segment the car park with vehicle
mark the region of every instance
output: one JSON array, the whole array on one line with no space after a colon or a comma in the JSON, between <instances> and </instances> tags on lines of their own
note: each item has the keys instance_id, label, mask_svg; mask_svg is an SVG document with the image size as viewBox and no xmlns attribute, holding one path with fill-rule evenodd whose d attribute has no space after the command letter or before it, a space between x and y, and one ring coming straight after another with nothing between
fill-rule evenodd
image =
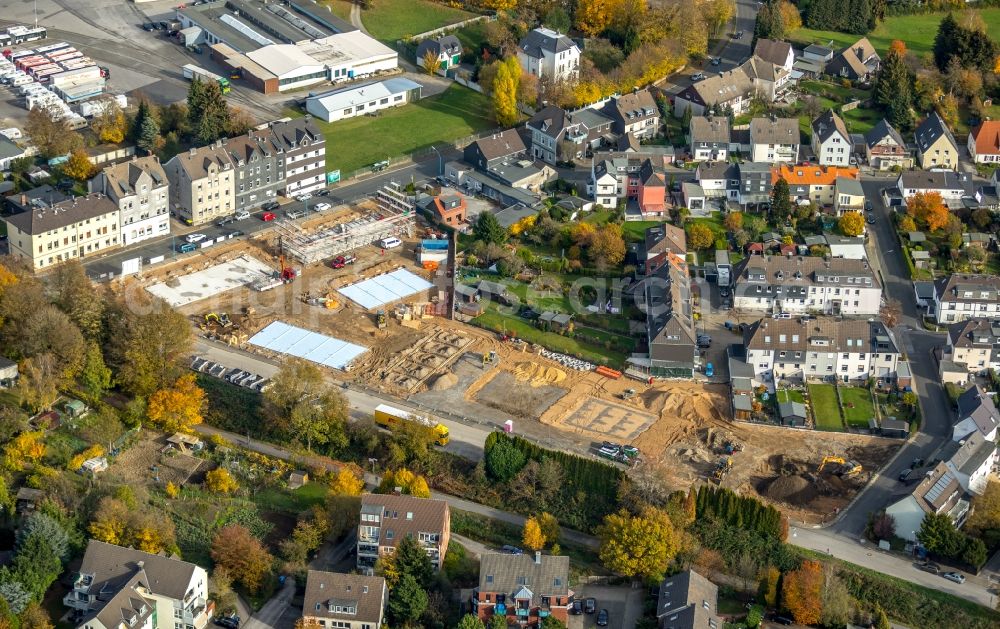
<instances>
[{"instance_id":1,"label":"car park with vehicle","mask_svg":"<svg viewBox=\"0 0 1000 629\"><path fill-rule=\"evenodd\" d=\"M597 616L596 621L596 626L608 626L609 622L609 613L607 609L601 609Z\"/></svg>"},{"instance_id":2,"label":"car park with vehicle","mask_svg":"<svg viewBox=\"0 0 1000 629\"><path fill-rule=\"evenodd\" d=\"M390 249L398 247L402 245L402 241L398 238L394 237L388 237L390 238L385 238L378 242L383 249Z\"/></svg>"},{"instance_id":3,"label":"car park with vehicle","mask_svg":"<svg viewBox=\"0 0 1000 629\"><path fill-rule=\"evenodd\" d=\"M280 208L280 204L276 201L268 201L262 205L261 209L265 211L270 211L275 210Z\"/></svg>"},{"instance_id":4,"label":"car park with vehicle","mask_svg":"<svg viewBox=\"0 0 1000 629\"><path fill-rule=\"evenodd\" d=\"M329 210L332 206L328 203L324 202L320 202L313 206L313 210L318 212L323 211Z\"/></svg>"},{"instance_id":5,"label":"car park with vehicle","mask_svg":"<svg viewBox=\"0 0 1000 629\"><path fill-rule=\"evenodd\" d=\"M940 574L940 566L932 562L927 561L918 565L919 569L932 574Z\"/></svg>"},{"instance_id":6,"label":"car park with vehicle","mask_svg":"<svg viewBox=\"0 0 1000 629\"><path fill-rule=\"evenodd\" d=\"M262 213L261 218L264 222L272 221L276 219L276 214L273 212L267 211Z\"/></svg>"},{"instance_id":7,"label":"car park with vehicle","mask_svg":"<svg viewBox=\"0 0 1000 629\"><path fill-rule=\"evenodd\" d=\"M234 220L244 220L250 218L251 214L248 210L241 210L234 215Z\"/></svg>"},{"instance_id":8,"label":"car park with vehicle","mask_svg":"<svg viewBox=\"0 0 1000 629\"><path fill-rule=\"evenodd\" d=\"M310 200L312 198L312 194L310 193L305 193L298 195L294 198L299 201L303 201L302 202Z\"/></svg>"},{"instance_id":9,"label":"car park with vehicle","mask_svg":"<svg viewBox=\"0 0 1000 629\"><path fill-rule=\"evenodd\" d=\"M591 597L584 600L584 611L588 614L592 614L596 612L596 599Z\"/></svg>"},{"instance_id":10,"label":"car park with vehicle","mask_svg":"<svg viewBox=\"0 0 1000 629\"><path fill-rule=\"evenodd\" d=\"M190 234L185 237L185 241L188 243L197 243L202 241L206 239L206 235L201 233L193 233L195 234Z\"/></svg>"},{"instance_id":11,"label":"car park with vehicle","mask_svg":"<svg viewBox=\"0 0 1000 629\"><path fill-rule=\"evenodd\" d=\"M508 544L501 547L501 552L508 554L515 555L523 555L523 550L518 547Z\"/></svg>"},{"instance_id":12,"label":"car park with vehicle","mask_svg":"<svg viewBox=\"0 0 1000 629\"><path fill-rule=\"evenodd\" d=\"M342 255L338 256L331 261L331 267L335 269L339 269L356 262L357 258L352 255Z\"/></svg>"},{"instance_id":13,"label":"car park with vehicle","mask_svg":"<svg viewBox=\"0 0 1000 629\"><path fill-rule=\"evenodd\" d=\"M941 576L946 579L954 582L960 584L964 584L966 580L965 576L957 572L952 571L944 573Z\"/></svg>"},{"instance_id":14,"label":"car park with vehicle","mask_svg":"<svg viewBox=\"0 0 1000 629\"><path fill-rule=\"evenodd\" d=\"M575 599L572 601L571 614L575 615L579 615L583 614L583 606L582 601L578 599Z\"/></svg>"}]
</instances>

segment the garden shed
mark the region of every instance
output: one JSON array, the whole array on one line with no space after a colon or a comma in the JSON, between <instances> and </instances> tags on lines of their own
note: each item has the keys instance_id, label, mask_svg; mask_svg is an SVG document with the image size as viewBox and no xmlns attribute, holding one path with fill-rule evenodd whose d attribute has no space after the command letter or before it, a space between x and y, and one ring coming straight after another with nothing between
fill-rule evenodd
<instances>
[{"instance_id":1,"label":"garden shed","mask_svg":"<svg viewBox=\"0 0 1000 629\"><path fill-rule=\"evenodd\" d=\"M881 426L881 434L883 437L896 438L906 438L909 434L909 427L906 422L892 418L889 418L882 421Z\"/></svg>"},{"instance_id":2,"label":"garden shed","mask_svg":"<svg viewBox=\"0 0 1000 629\"><path fill-rule=\"evenodd\" d=\"M799 402L789 401L779 403L779 414L782 424L790 426L802 426L805 424L807 412L805 405Z\"/></svg>"}]
</instances>

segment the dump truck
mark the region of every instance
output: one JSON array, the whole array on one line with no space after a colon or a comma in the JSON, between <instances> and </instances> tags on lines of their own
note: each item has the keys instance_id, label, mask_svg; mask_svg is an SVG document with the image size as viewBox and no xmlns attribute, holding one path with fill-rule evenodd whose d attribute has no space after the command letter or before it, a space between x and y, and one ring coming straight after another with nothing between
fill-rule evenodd
<instances>
[{"instance_id":1,"label":"dump truck","mask_svg":"<svg viewBox=\"0 0 1000 629\"><path fill-rule=\"evenodd\" d=\"M449 441L449 430L444 424L428 418L384 404L379 404L374 411L374 420L377 425L390 431L402 424L407 422L427 428L431 431L434 443L441 446L447 445Z\"/></svg>"}]
</instances>

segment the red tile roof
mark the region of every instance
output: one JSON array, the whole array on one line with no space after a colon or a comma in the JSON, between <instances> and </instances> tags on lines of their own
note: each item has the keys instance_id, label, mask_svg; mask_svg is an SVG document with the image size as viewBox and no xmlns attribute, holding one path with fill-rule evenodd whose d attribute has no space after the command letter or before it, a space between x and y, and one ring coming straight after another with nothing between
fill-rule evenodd
<instances>
[{"instance_id":1,"label":"red tile roof","mask_svg":"<svg viewBox=\"0 0 1000 629\"><path fill-rule=\"evenodd\" d=\"M975 151L977 155L990 154L1000 154L1000 121L985 121L978 126L972 131L972 135L975 141Z\"/></svg>"}]
</instances>

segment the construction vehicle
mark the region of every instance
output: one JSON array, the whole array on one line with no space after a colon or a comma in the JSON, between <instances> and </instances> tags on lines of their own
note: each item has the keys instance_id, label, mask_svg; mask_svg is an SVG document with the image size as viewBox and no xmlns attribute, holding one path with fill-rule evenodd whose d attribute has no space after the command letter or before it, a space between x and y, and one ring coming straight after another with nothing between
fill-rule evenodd
<instances>
[{"instance_id":1,"label":"construction vehicle","mask_svg":"<svg viewBox=\"0 0 1000 629\"><path fill-rule=\"evenodd\" d=\"M227 313L218 314L211 312L206 314L204 318L206 324L210 324L214 323L224 328L231 327L232 323Z\"/></svg>"},{"instance_id":2,"label":"construction vehicle","mask_svg":"<svg viewBox=\"0 0 1000 629\"><path fill-rule=\"evenodd\" d=\"M390 431L395 428L405 423L411 423L429 429L433 442L438 445L443 446L448 444L450 433L445 425L432 419L389 406L385 404L380 404L374 410L374 420L377 425Z\"/></svg>"},{"instance_id":3,"label":"construction vehicle","mask_svg":"<svg viewBox=\"0 0 1000 629\"><path fill-rule=\"evenodd\" d=\"M482 355L482 364L484 368L489 364L495 364L497 360L497 355L495 351L492 350Z\"/></svg>"},{"instance_id":4,"label":"construction vehicle","mask_svg":"<svg viewBox=\"0 0 1000 629\"><path fill-rule=\"evenodd\" d=\"M387 317L385 309L379 309L376 313L376 321L378 329L383 329L387 328Z\"/></svg>"},{"instance_id":5,"label":"construction vehicle","mask_svg":"<svg viewBox=\"0 0 1000 629\"><path fill-rule=\"evenodd\" d=\"M630 399L636 395L636 393L635 389L629 389L625 390L621 395L622 400L626 400Z\"/></svg>"},{"instance_id":6,"label":"construction vehicle","mask_svg":"<svg viewBox=\"0 0 1000 629\"><path fill-rule=\"evenodd\" d=\"M729 457L724 457L718 461L712 475L712 479L720 483L731 470L732 466L732 459Z\"/></svg>"},{"instance_id":7,"label":"construction vehicle","mask_svg":"<svg viewBox=\"0 0 1000 629\"><path fill-rule=\"evenodd\" d=\"M740 452L744 449L744 445L741 443L731 439L727 439L724 443L723 448L727 455L731 455Z\"/></svg>"},{"instance_id":8,"label":"construction vehicle","mask_svg":"<svg viewBox=\"0 0 1000 629\"><path fill-rule=\"evenodd\" d=\"M851 476L859 473L863 471L862 465L852 460L847 460L843 457L830 455L823 458L818 470L819 473L822 473L828 463L833 463L838 464L838 468L833 472L839 476Z\"/></svg>"}]
</instances>

